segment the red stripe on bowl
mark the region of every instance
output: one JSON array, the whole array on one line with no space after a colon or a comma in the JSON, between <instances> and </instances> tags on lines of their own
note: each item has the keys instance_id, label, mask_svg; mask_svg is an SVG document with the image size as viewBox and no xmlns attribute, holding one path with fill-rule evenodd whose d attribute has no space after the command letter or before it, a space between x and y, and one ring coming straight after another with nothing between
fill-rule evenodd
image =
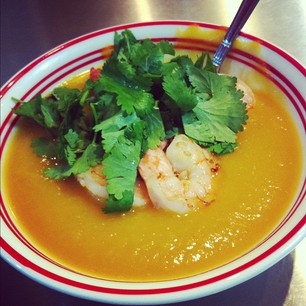
<instances>
[{"instance_id":1,"label":"red stripe on bowl","mask_svg":"<svg viewBox=\"0 0 306 306\"><path fill-rule=\"evenodd\" d=\"M265 252L243 265L220 275L201 281L188 284L164 288L140 289L131 289L111 288L107 287L90 285L75 281L58 275L46 270L30 261L17 252L1 237L1 247L17 261L21 263L24 266L46 277L60 283L89 291L121 295L153 295L178 292L194 289L216 283L239 273L254 266L279 249L283 246L301 230L305 227L306 219L305 215L300 222L280 241ZM127 282L127 287L130 285ZM152 284L154 288L154 283L152 283Z\"/></svg>"}]
</instances>

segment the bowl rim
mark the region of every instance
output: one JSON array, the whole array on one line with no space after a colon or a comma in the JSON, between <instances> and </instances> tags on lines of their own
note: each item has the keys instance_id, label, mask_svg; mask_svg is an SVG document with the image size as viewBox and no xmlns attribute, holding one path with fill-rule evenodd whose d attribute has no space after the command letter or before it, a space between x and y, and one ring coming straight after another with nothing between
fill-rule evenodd
<instances>
[{"instance_id":1,"label":"bowl rim","mask_svg":"<svg viewBox=\"0 0 306 306\"><path fill-rule=\"evenodd\" d=\"M127 28L157 26L155 25L166 26L184 26L197 25L205 29L218 30L226 30L226 27L209 23L181 20L162 20L158 21L142 22L124 24L106 28L85 34L73 39L54 48L35 59L30 63L19 71L9 80L5 83L0 92L0 98L4 97L11 88L24 76L31 70L44 61L64 50L85 40L91 39L97 36L123 30ZM125 295L114 297L114 293L111 289L106 296L92 296L88 299L114 303L114 302L140 304L144 301L144 294L148 303L166 303L178 301L189 300L190 296L186 297L186 289L190 294L192 291L192 299L203 296L199 288L206 284L202 281L197 288L188 285L180 286L169 296L168 290L158 289L158 297L153 301L150 289L141 289L137 299L133 299L133 293L139 292L136 289L132 292L126 292L127 296ZM60 284L51 283L43 279L39 279L38 275L33 274L29 270L29 266L21 264L16 258L20 258L21 255L14 251L12 247L1 237L1 257L18 270L33 279L49 287L66 293L84 298L88 298L82 292L69 291ZM276 248L284 248L274 259L274 264L285 256L306 236L306 216L304 216L285 241L279 242ZM292 64L302 75L306 76L306 70L304 66L286 52L274 45L266 41L249 34L241 32L240 37L256 42L276 53ZM215 290L211 289L209 295L236 285L250 278L262 272L271 266L271 262L266 262L266 265L257 266L258 270L254 271L248 269L246 273L242 276L234 278L235 274L229 276L232 282L219 291L216 287ZM305 196L305 178L303 184L300 202ZM3 200L1 194L1 220L3 215L2 206ZM1 123L1 135L3 132L2 128L5 124L5 121ZM269 251L273 253L275 249ZM237 273L241 272L238 268ZM304 130L306 125L304 121ZM1 148L1 156L3 151ZM293 235L295 239L292 241Z\"/></svg>"},{"instance_id":2,"label":"bowl rim","mask_svg":"<svg viewBox=\"0 0 306 306\"><path fill-rule=\"evenodd\" d=\"M34 68L38 63L68 47L81 41L85 39L89 39L96 36L108 33L108 32L121 31L128 28L135 27L162 25L187 26L193 25L214 30L221 30L225 31L229 28L227 26L219 25L212 23L208 23L200 21L182 20L179 19L175 20L168 20L164 20L150 21L143 22L127 23L111 26L86 33L69 40L58 45L34 59L28 64L15 73L12 77L1 86L0 94L0 98L4 95L9 88L13 86L16 81L30 69ZM306 69L301 62L284 50L276 45L254 35L241 31L238 36L246 38L255 41L264 46L279 54L283 57L287 59L306 77Z\"/></svg>"}]
</instances>

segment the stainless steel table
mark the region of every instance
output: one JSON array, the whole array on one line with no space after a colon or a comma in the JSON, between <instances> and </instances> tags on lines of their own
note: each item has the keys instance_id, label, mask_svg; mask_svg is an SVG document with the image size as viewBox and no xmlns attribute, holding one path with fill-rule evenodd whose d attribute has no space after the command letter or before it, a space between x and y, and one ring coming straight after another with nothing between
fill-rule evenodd
<instances>
[{"instance_id":1,"label":"stainless steel table","mask_svg":"<svg viewBox=\"0 0 306 306\"><path fill-rule=\"evenodd\" d=\"M41 54L58 45L77 36L106 27L124 23L168 19L194 20L228 26L233 18L241 0L70 0L1 0L1 86L20 69ZM306 305L306 241L304 240L294 251L264 273L238 286L215 295L192 301L178 304L183 306L187 305L250 306L277 306L281 305L299 306ZM261 0L251 17L243 29L243 31L269 41L288 52L305 66L306 62L306 0ZM33 306L86 305L108 305L83 300L51 290L25 277L1 260L1 305L6 306L29 305Z\"/></svg>"}]
</instances>

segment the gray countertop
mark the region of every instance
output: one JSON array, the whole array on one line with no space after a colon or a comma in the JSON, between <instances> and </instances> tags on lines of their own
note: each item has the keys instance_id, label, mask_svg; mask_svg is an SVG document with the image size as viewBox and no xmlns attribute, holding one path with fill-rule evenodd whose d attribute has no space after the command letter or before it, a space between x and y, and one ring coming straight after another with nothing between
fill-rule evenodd
<instances>
[{"instance_id":1,"label":"gray countertop","mask_svg":"<svg viewBox=\"0 0 306 306\"><path fill-rule=\"evenodd\" d=\"M45 52L68 40L87 33L107 27L126 23L169 19L192 20L229 26L241 2L236 0L72 0L1 0L1 86L11 77L31 61ZM276 306L281 305L299 306L306 305L306 262L304 258L306 254L306 243L305 239L294 251L272 267L256 277L240 285L220 293L211 296L177 305L223 305ZM306 0L261 0L245 26L243 31L268 41L286 51L305 66L306 62ZM83 300L60 293L47 288L25 277L1 260L1 305L6 306L29 305L33 306L82 305L108 305Z\"/></svg>"}]
</instances>

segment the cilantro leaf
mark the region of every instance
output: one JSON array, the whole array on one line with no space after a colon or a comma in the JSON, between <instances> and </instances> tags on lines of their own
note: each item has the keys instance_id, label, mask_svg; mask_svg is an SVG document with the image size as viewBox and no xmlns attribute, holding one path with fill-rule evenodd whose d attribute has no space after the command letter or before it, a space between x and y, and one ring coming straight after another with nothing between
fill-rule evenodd
<instances>
[{"instance_id":1,"label":"cilantro leaf","mask_svg":"<svg viewBox=\"0 0 306 306\"><path fill-rule=\"evenodd\" d=\"M136 75L136 69L127 59L124 61L119 61L118 58L110 57L106 62L103 67L103 69L101 72L101 76L106 75L115 79L119 82L123 83L126 82L131 82Z\"/></svg>"},{"instance_id":2,"label":"cilantro leaf","mask_svg":"<svg viewBox=\"0 0 306 306\"><path fill-rule=\"evenodd\" d=\"M131 47L130 54L130 58L133 65L140 69L141 69L141 73L148 73L157 75L161 75L161 68L164 63L164 58L165 54L174 55L174 46L167 41L162 41L156 44L154 44L150 39L145 39L143 42L135 44Z\"/></svg>"},{"instance_id":3,"label":"cilantro leaf","mask_svg":"<svg viewBox=\"0 0 306 306\"><path fill-rule=\"evenodd\" d=\"M91 167L98 165L102 160L103 153L102 148L99 144L92 143L87 146L87 147L80 157L79 157L73 165L70 170L72 175L73 174L78 174L87 171Z\"/></svg>"},{"instance_id":4,"label":"cilantro leaf","mask_svg":"<svg viewBox=\"0 0 306 306\"><path fill-rule=\"evenodd\" d=\"M114 79L105 75L104 77L98 80L99 86L102 90L111 92L117 94L117 105L121 106L122 110L130 114L134 112L138 113L139 115L143 115L149 113L153 106L155 102L153 98L152 94L145 91L136 87L128 87L124 84L119 83Z\"/></svg>"},{"instance_id":5,"label":"cilantro leaf","mask_svg":"<svg viewBox=\"0 0 306 306\"><path fill-rule=\"evenodd\" d=\"M118 143L114 146L112 150L103 161L102 163L104 167L103 172L107 179L108 184L107 189L109 193L114 195L116 199L122 199L124 190L134 189L135 182L137 174L137 169L140 158L140 153L141 145L139 141L134 144L134 143L123 137L122 136Z\"/></svg>"},{"instance_id":6,"label":"cilantro leaf","mask_svg":"<svg viewBox=\"0 0 306 306\"><path fill-rule=\"evenodd\" d=\"M243 94L235 89L235 79L224 75L218 75L210 72L201 70L195 67L188 67L187 72L191 83L202 99L192 110L191 112L187 113L182 116L183 124L186 135L194 139L204 146L210 146L213 151L219 154L230 152L236 147L236 133L243 130L243 124L246 124L247 117L247 113L245 104L241 100ZM221 147L219 143L223 143Z\"/></svg>"},{"instance_id":7,"label":"cilantro leaf","mask_svg":"<svg viewBox=\"0 0 306 306\"><path fill-rule=\"evenodd\" d=\"M24 116L34 120L38 124L43 127L46 127L45 119L47 116L47 106L45 109L45 114L42 113L42 107L44 103L44 100L40 94L35 97L35 98L28 102L22 102L21 100L21 103L17 109L13 110L14 113L18 115ZM47 117L47 119L46 118L48 124L49 122ZM50 119L50 124L51 122L51 117Z\"/></svg>"},{"instance_id":8,"label":"cilantro leaf","mask_svg":"<svg viewBox=\"0 0 306 306\"><path fill-rule=\"evenodd\" d=\"M58 165L54 167L49 168L43 171L46 176L53 179L62 179L70 176L73 174L79 174L87 171L91 167L95 166L101 162L102 158L102 149L100 145L94 144L90 144L85 150L79 158L74 162L72 166L68 165Z\"/></svg>"},{"instance_id":9,"label":"cilantro leaf","mask_svg":"<svg viewBox=\"0 0 306 306\"><path fill-rule=\"evenodd\" d=\"M237 143L233 143L224 142L220 143L217 143L213 145L206 149L213 152L219 155L224 154L226 154L234 152L235 148L237 147Z\"/></svg>"},{"instance_id":10,"label":"cilantro leaf","mask_svg":"<svg viewBox=\"0 0 306 306\"><path fill-rule=\"evenodd\" d=\"M198 58L195 63L194 66L201 69L215 73L217 73L217 68L213 64L211 57L210 57L208 52L202 52L201 56L199 57Z\"/></svg>"},{"instance_id":11,"label":"cilantro leaf","mask_svg":"<svg viewBox=\"0 0 306 306\"><path fill-rule=\"evenodd\" d=\"M44 175L49 178L57 180L65 178L71 175L71 174L69 171L69 165L55 165L57 166L53 167L43 170Z\"/></svg>"},{"instance_id":12,"label":"cilantro leaf","mask_svg":"<svg viewBox=\"0 0 306 306\"><path fill-rule=\"evenodd\" d=\"M192 84L199 93L204 92L208 93L211 97L206 103L202 105L202 109L209 110L210 114L216 119L219 119L234 132L236 133L243 130L243 125L246 124L247 116L246 104L242 102L243 93L236 90L236 78L224 75L220 75L206 71L200 70L194 67L190 67L188 70L189 78Z\"/></svg>"},{"instance_id":13,"label":"cilantro leaf","mask_svg":"<svg viewBox=\"0 0 306 306\"><path fill-rule=\"evenodd\" d=\"M78 134L74 131L71 129L70 128L68 132L64 137L67 142L69 146L70 147L74 149L75 149L77 145L77 141L79 140Z\"/></svg>"},{"instance_id":14,"label":"cilantro leaf","mask_svg":"<svg viewBox=\"0 0 306 306\"><path fill-rule=\"evenodd\" d=\"M111 117L103 121L94 127L94 130L97 132L102 131L102 136L103 140L102 141L103 147L106 153L109 153L114 146L118 141L118 138L123 135L124 135L125 131L125 128L135 122L138 118L135 113L128 115L125 116L123 112L118 112L118 113Z\"/></svg>"},{"instance_id":15,"label":"cilantro leaf","mask_svg":"<svg viewBox=\"0 0 306 306\"><path fill-rule=\"evenodd\" d=\"M109 195L105 202L106 206L102 208L103 212L106 214L112 213L129 211L132 207L132 205L134 198L134 192L132 191L125 190L121 199L118 199L112 194Z\"/></svg>"},{"instance_id":16,"label":"cilantro leaf","mask_svg":"<svg viewBox=\"0 0 306 306\"><path fill-rule=\"evenodd\" d=\"M116 102L115 95L111 93L102 93L101 95L97 93L97 99L89 103L94 119L95 125L100 123L106 119L113 116L115 114L120 111L120 109L117 105Z\"/></svg>"},{"instance_id":17,"label":"cilantro leaf","mask_svg":"<svg viewBox=\"0 0 306 306\"><path fill-rule=\"evenodd\" d=\"M185 75L186 71L189 66L193 66L194 64L192 60L189 56L185 55L180 55L178 56L177 56L171 60L171 63L176 63L180 68L183 74Z\"/></svg>"},{"instance_id":18,"label":"cilantro leaf","mask_svg":"<svg viewBox=\"0 0 306 306\"><path fill-rule=\"evenodd\" d=\"M143 117L144 122L146 122L146 126L145 135L146 142L144 145L143 151L145 151L148 149L155 149L165 137L165 131L163 123L160 112L157 108L154 108L151 113Z\"/></svg>"},{"instance_id":19,"label":"cilantro leaf","mask_svg":"<svg viewBox=\"0 0 306 306\"><path fill-rule=\"evenodd\" d=\"M115 32L114 39L114 49L113 56L120 58L119 52L123 49L131 50L130 49L131 45L135 44L137 41L134 35L131 30L127 29L123 30L120 35L118 32Z\"/></svg>"},{"instance_id":20,"label":"cilantro leaf","mask_svg":"<svg viewBox=\"0 0 306 306\"><path fill-rule=\"evenodd\" d=\"M52 100L50 99L42 99L41 110L42 116L43 114L44 124L46 128L55 128L59 126L59 116L56 103Z\"/></svg>"},{"instance_id":21,"label":"cilantro leaf","mask_svg":"<svg viewBox=\"0 0 306 306\"><path fill-rule=\"evenodd\" d=\"M67 146L64 147L66 159L68 163L70 166L73 165L77 158L77 151L76 153L77 144L79 137L77 133L71 129L70 128L68 132L64 137L67 142Z\"/></svg>"},{"instance_id":22,"label":"cilantro leaf","mask_svg":"<svg viewBox=\"0 0 306 306\"><path fill-rule=\"evenodd\" d=\"M73 104L74 104L79 101L78 100L80 96L81 91L77 89L73 89L65 87L59 87L54 89L53 94L57 101L57 106L59 111L64 112Z\"/></svg>"},{"instance_id":23,"label":"cilantro leaf","mask_svg":"<svg viewBox=\"0 0 306 306\"><path fill-rule=\"evenodd\" d=\"M181 70L175 70L170 74L166 75L164 78L163 87L168 96L170 96L179 108L184 112L188 111L195 107L198 101L198 98L193 88L189 87L186 83L183 77Z\"/></svg>"},{"instance_id":24,"label":"cilantro leaf","mask_svg":"<svg viewBox=\"0 0 306 306\"><path fill-rule=\"evenodd\" d=\"M46 138L42 137L40 138L34 138L32 141L31 146L34 150L33 151L40 157L45 157L50 159L56 156L56 146L53 142Z\"/></svg>"},{"instance_id":25,"label":"cilantro leaf","mask_svg":"<svg viewBox=\"0 0 306 306\"><path fill-rule=\"evenodd\" d=\"M202 145L206 147L208 146L213 148L213 145L221 143L224 143L223 146L227 143L235 144L237 138L236 134L222 123L222 121L211 120L209 116L203 110L202 115L200 120L191 113L183 114L183 120L184 130L187 136L195 140ZM219 154L217 151L213 150L214 152Z\"/></svg>"},{"instance_id":26,"label":"cilantro leaf","mask_svg":"<svg viewBox=\"0 0 306 306\"><path fill-rule=\"evenodd\" d=\"M103 173L106 177L107 183L107 190L109 194L109 197L106 201L106 206L103 210L107 213L118 211L127 211L131 209L134 197L134 191L137 174L137 168L140 160L141 146L140 141L133 142L122 136L114 146L109 154L104 159L102 163L104 167L103 169Z\"/></svg>"}]
</instances>

